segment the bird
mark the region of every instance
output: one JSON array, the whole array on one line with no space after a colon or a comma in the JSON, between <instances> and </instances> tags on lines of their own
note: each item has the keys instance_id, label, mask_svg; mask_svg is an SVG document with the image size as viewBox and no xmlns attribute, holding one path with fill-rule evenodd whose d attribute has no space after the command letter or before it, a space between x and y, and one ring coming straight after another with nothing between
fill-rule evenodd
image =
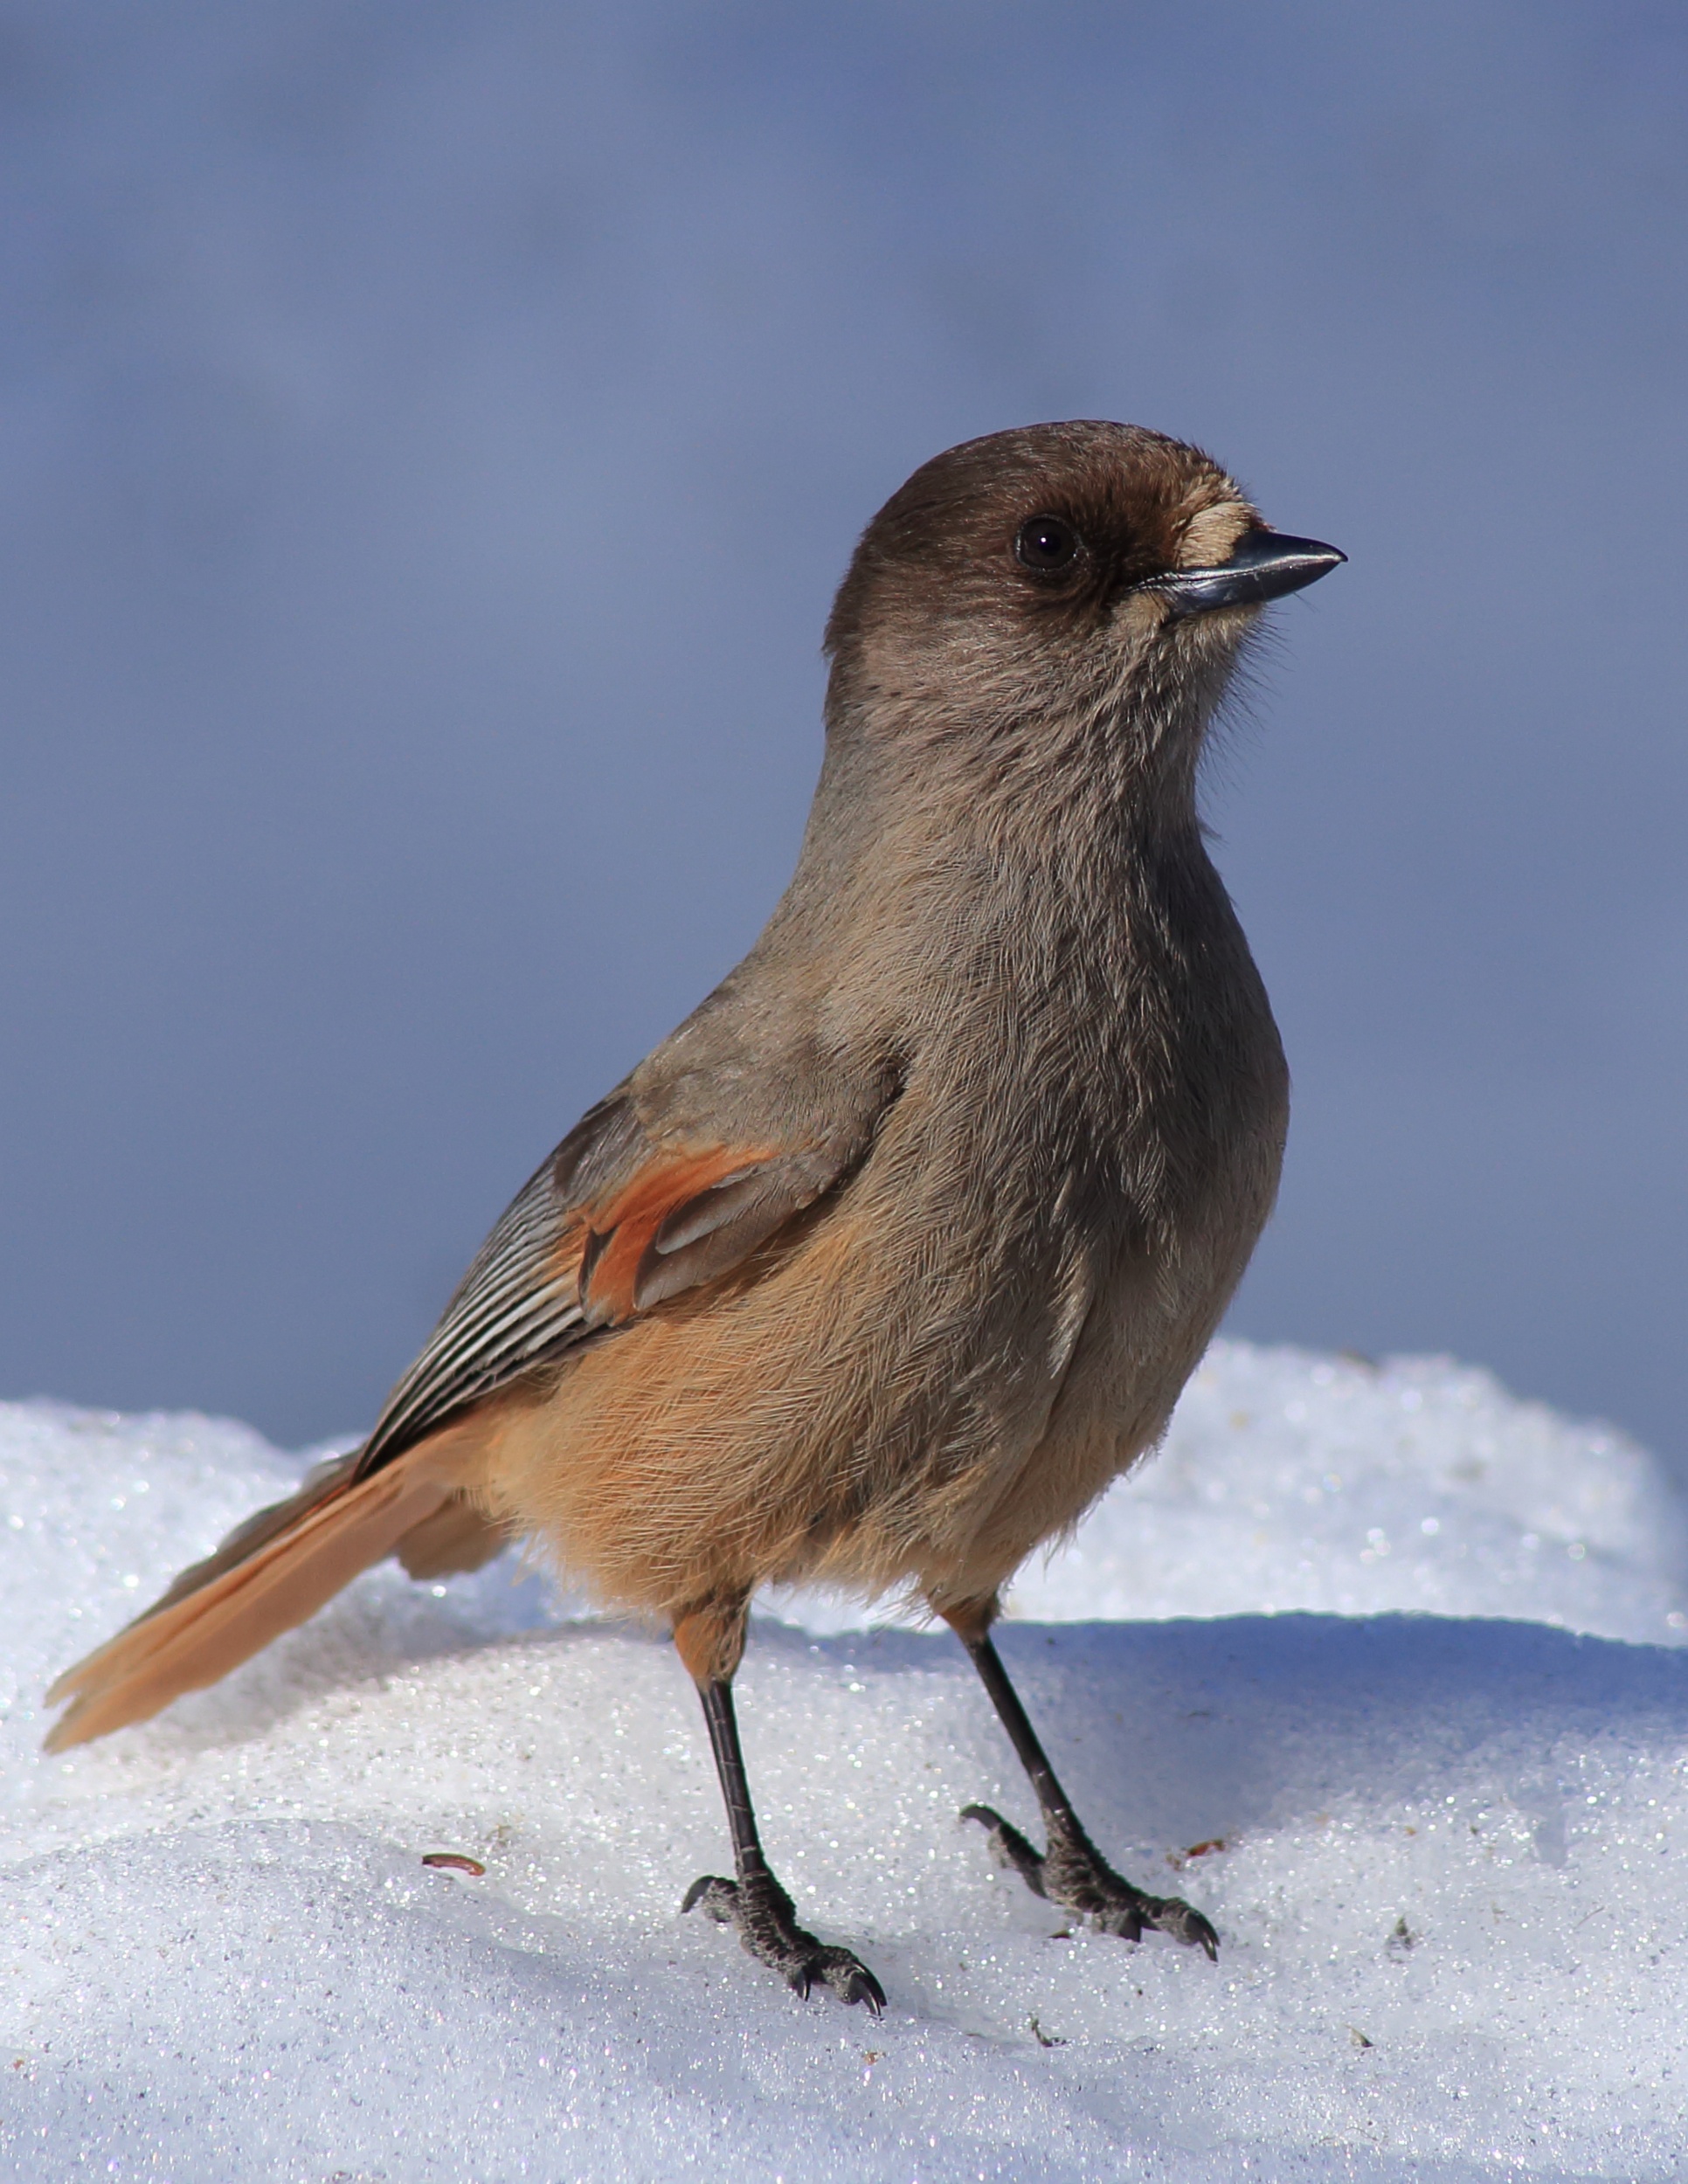
<instances>
[{"instance_id":1,"label":"bird","mask_svg":"<svg viewBox=\"0 0 1688 2184\"><path fill-rule=\"evenodd\" d=\"M1109 1866L1069 1802L991 1637L1007 1579L1156 1445L1242 1275L1276 1197L1288 1116L1288 1069L1264 987L1207 844L1196 800L1200 754L1263 606L1330 573L1339 550L1269 527L1230 475L1200 449L1138 425L1069 419L971 439L916 469L862 532L826 625L825 754L793 876L751 950L679 1026L571 1130L500 1218L366 1440L243 1524L133 1623L57 1680L52 1750L100 1736L217 1680L389 1554L419 1579L475 1567L523 1537L601 1604L665 1627L697 1689L725 1804L734 1872L702 1876L684 1896L794 1988L882 2011L885 1990L860 1956L803 1928L761 1842L731 1689L758 1586L803 1582L871 1600L891 1593L951 1626L980 1676L1041 1810L1042 1849L990 1806L966 1807L998 1859L1054 1905L1129 1941L1158 1929L1215 1959L1219 1936L1200 1910L1138 1888Z\"/></svg>"}]
</instances>

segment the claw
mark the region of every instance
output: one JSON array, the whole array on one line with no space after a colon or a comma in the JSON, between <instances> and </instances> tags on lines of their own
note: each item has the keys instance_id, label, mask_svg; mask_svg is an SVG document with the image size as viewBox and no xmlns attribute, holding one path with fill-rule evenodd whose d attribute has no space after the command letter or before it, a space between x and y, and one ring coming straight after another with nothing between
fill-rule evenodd
<instances>
[{"instance_id":1,"label":"claw","mask_svg":"<svg viewBox=\"0 0 1688 2184\"><path fill-rule=\"evenodd\" d=\"M824 1945L797 1924L792 1902L778 1881L765 1874L745 1881L730 1881L716 1876L703 1876L691 1884L681 1904L681 1915L699 1907L716 1923L736 1925L743 1947L758 1961L780 1973L794 1993L806 2000L817 1981L847 2006L863 2002L876 2019L887 2006L884 1991L873 1973L848 1950Z\"/></svg>"},{"instance_id":2,"label":"claw","mask_svg":"<svg viewBox=\"0 0 1688 2184\"><path fill-rule=\"evenodd\" d=\"M963 1808L959 1817L976 1821L986 1828L992 1851L1001 1867L1019 1872L1027 1885L1038 1896L1047 1896L1043 1880L1044 1856L1037 1851L1027 1837L993 1808L980 1804L971 1804Z\"/></svg>"},{"instance_id":3,"label":"claw","mask_svg":"<svg viewBox=\"0 0 1688 2184\"><path fill-rule=\"evenodd\" d=\"M1200 1946L1211 1962L1217 1959L1219 1937L1208 1919L1180 1898L1157 1898L1133 1886L1108 1866L1070 1815L1048 1814L1049 1849L1040 1854L1027 1838L990 1807L974 1804L963 1808L960 1817L984 1825L993 1850L1001 1866L1017 1871L1034 1893L1062 1908L1089 1918L1097 1930L1132 1942L1139 1941L1145 1927L1164 1932L1183 1946Z\"/></svg>"},{"instance_id":4,"label":"claw","mask_svg":"<svg viewBox=\"0 0 1688 2184\"><path fill-rule=\"evenodd\" d=\"M718 1924L733 1924L736 1915L734 1907L737 1888L736 1883L714 1876L703 1876L694 1882L687 1891L680 1909L683 1916L701 1904L708 1917Z\"/></svg>"},{"instance_id":5,"label":"claw","mask_svg":"<svg viewBox=\"0 0 1688 2184\"><path fill-rule=\"evenodd\" d=\"M841 1999L847 2005L864 2003L875 2021L881 2017L886 2006L886 1997L883 1990L875 1976L865 1966L858 1966Z\"/></svg>"}]
</instances>

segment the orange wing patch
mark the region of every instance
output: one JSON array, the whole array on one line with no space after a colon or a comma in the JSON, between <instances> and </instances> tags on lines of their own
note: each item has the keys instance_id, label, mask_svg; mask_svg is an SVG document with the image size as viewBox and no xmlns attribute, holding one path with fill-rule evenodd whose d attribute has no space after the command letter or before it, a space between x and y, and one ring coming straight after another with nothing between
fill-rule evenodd
<instances>
[{"instance_id":1,"label":"orange wing patch","mask_svg":"<svg viewBox=\"0 0 1688 2184\"><path fill-rule=\"evenodd\" d=\"M717 1147L655 1160L643 1168L606 1203L587 1208L566 1231L559 1248L559 1270L572 1274L589 1324L616 1325L634 1316L640 1278L655 1248L658 1232L668 1219L704 1192L751 1173L771 1157L771 1149Z\"/></svg>"}]
</instances>

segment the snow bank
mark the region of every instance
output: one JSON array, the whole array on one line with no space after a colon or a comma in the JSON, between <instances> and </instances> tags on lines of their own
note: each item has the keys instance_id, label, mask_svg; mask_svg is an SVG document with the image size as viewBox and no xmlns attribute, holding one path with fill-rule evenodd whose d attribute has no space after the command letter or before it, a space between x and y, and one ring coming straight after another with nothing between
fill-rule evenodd
<instances>
[{"instance_id":1,"label":"snow bank","mask_svg":"<svg viewBox=\"0 0 1688 2184\"><path fill-rule=\"evenodd\" d=\"M771 1849L806 1918L860 1947L891 1996L884 2021L790 1996L718 1930L675 1916L686 1882L724 1862L724 1833L695 1701L668 1649L634 1632L554 1617L540 1582L502 1565L434 1589L378 1572L236 1677L142 1728L57 1760L38 1756L43 1683L299 1469L239 1427L19 1406L0 1411L0 1575L10 1612L0 1744L6 1948L0 1954L0 2174L216 2181L773 2178L827 2180L1667 2177L1688 2153L1688 1661L1680 1512L1650 1460L1612 1433L1574 1427L1446 1364L1359 1365L1222 1344L1191 1387L1159 1466L1111 1494L1064 1552L1022 1580L1003 1647L1090 1827L1128 1873L1198 1901L1224 1939L1217 1968L1155 1938L1138 1948L1078 1932L993 1868L958 1807L982 1797L1032 1825L1031 1800L953 1641L930 1633L758 1626L741 1682L741 1713ZM435 1849L483 1860L483 1880L423 1866Z\"/></svg>"},{"instance_id":2,"label":"snow bank","mask_svg":"<svg viewBox=\"0 0 1688 2184\"><path fill-rule=\"evenodd\" d=\"M1652 1458L1609 1428L1579 1424L1509 1396L1491 1374L1437 1359L1362 1361L1220 1344L1190 1382L1159 1459L1118 1486L1046 1572L1033 1565L1014 1592L1015 1612L1044 1620L1312 1611L1348 1614L1421 1610L1445 1615L1513 1615L1633 1642L1680 1642L1688 1628L1682 1590L1688 1551L1679 1498Z\"/></svg>"}]
</instances>

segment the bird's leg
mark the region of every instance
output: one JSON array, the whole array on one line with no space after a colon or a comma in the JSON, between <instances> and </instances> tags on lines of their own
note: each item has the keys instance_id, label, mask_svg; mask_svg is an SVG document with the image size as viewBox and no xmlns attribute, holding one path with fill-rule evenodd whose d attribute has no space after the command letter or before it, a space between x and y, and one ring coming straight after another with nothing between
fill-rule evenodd
<instances>
[{"instance_id":1,"label":"bird's leg","mask_svg":"<svg viewBox=\"0 0 1688 2184\"><path fill-rule=\"evenodd\" d=\"M887 1999L877 1980L851 1951L823 1944L798 1925L792 1899L767 1864L757 1827L739 1740L730 1679L743 1646L744 1607L737 1607L735 1629L723 1628L726 1619L709 1613L679 1619L675 1632L676 1645L697 1683L726 1807L733 1846L736 1879L707 1875L694 1882L682 1901L682 1913L697 1907L718 1923L736 1925L743 1947L758 1961L778 1972L801 1997L819 1983L847 2004L864 2002L876 2017Z\"/></svg>"},{"instance_id":2,"label":"bird's leg","mask_svg":"<svg viewBox=\"0 0 1688 2184\"><path fill-rule=\"evenodd\" d=\"M1115 1873L1090 1842L1052 1767L988 1634L990 1610L972 1607L944 1612L972 1658L1036 1794L1045 1822L1048 1848L1041 1853L993 1807L977 1804L965 1807L961 1816L983 1824L1000 1863L1018 1871L1034 1892L1065 1910L1088 1918L1101 1931L1136 1942L1146 1927L1165 1932L1183 1944L1200 1946L1211 1960L1216 1959L1219 1938L1207 1918L1180 1899L1152 1897Z\"/></svg>"}]
</instances>

